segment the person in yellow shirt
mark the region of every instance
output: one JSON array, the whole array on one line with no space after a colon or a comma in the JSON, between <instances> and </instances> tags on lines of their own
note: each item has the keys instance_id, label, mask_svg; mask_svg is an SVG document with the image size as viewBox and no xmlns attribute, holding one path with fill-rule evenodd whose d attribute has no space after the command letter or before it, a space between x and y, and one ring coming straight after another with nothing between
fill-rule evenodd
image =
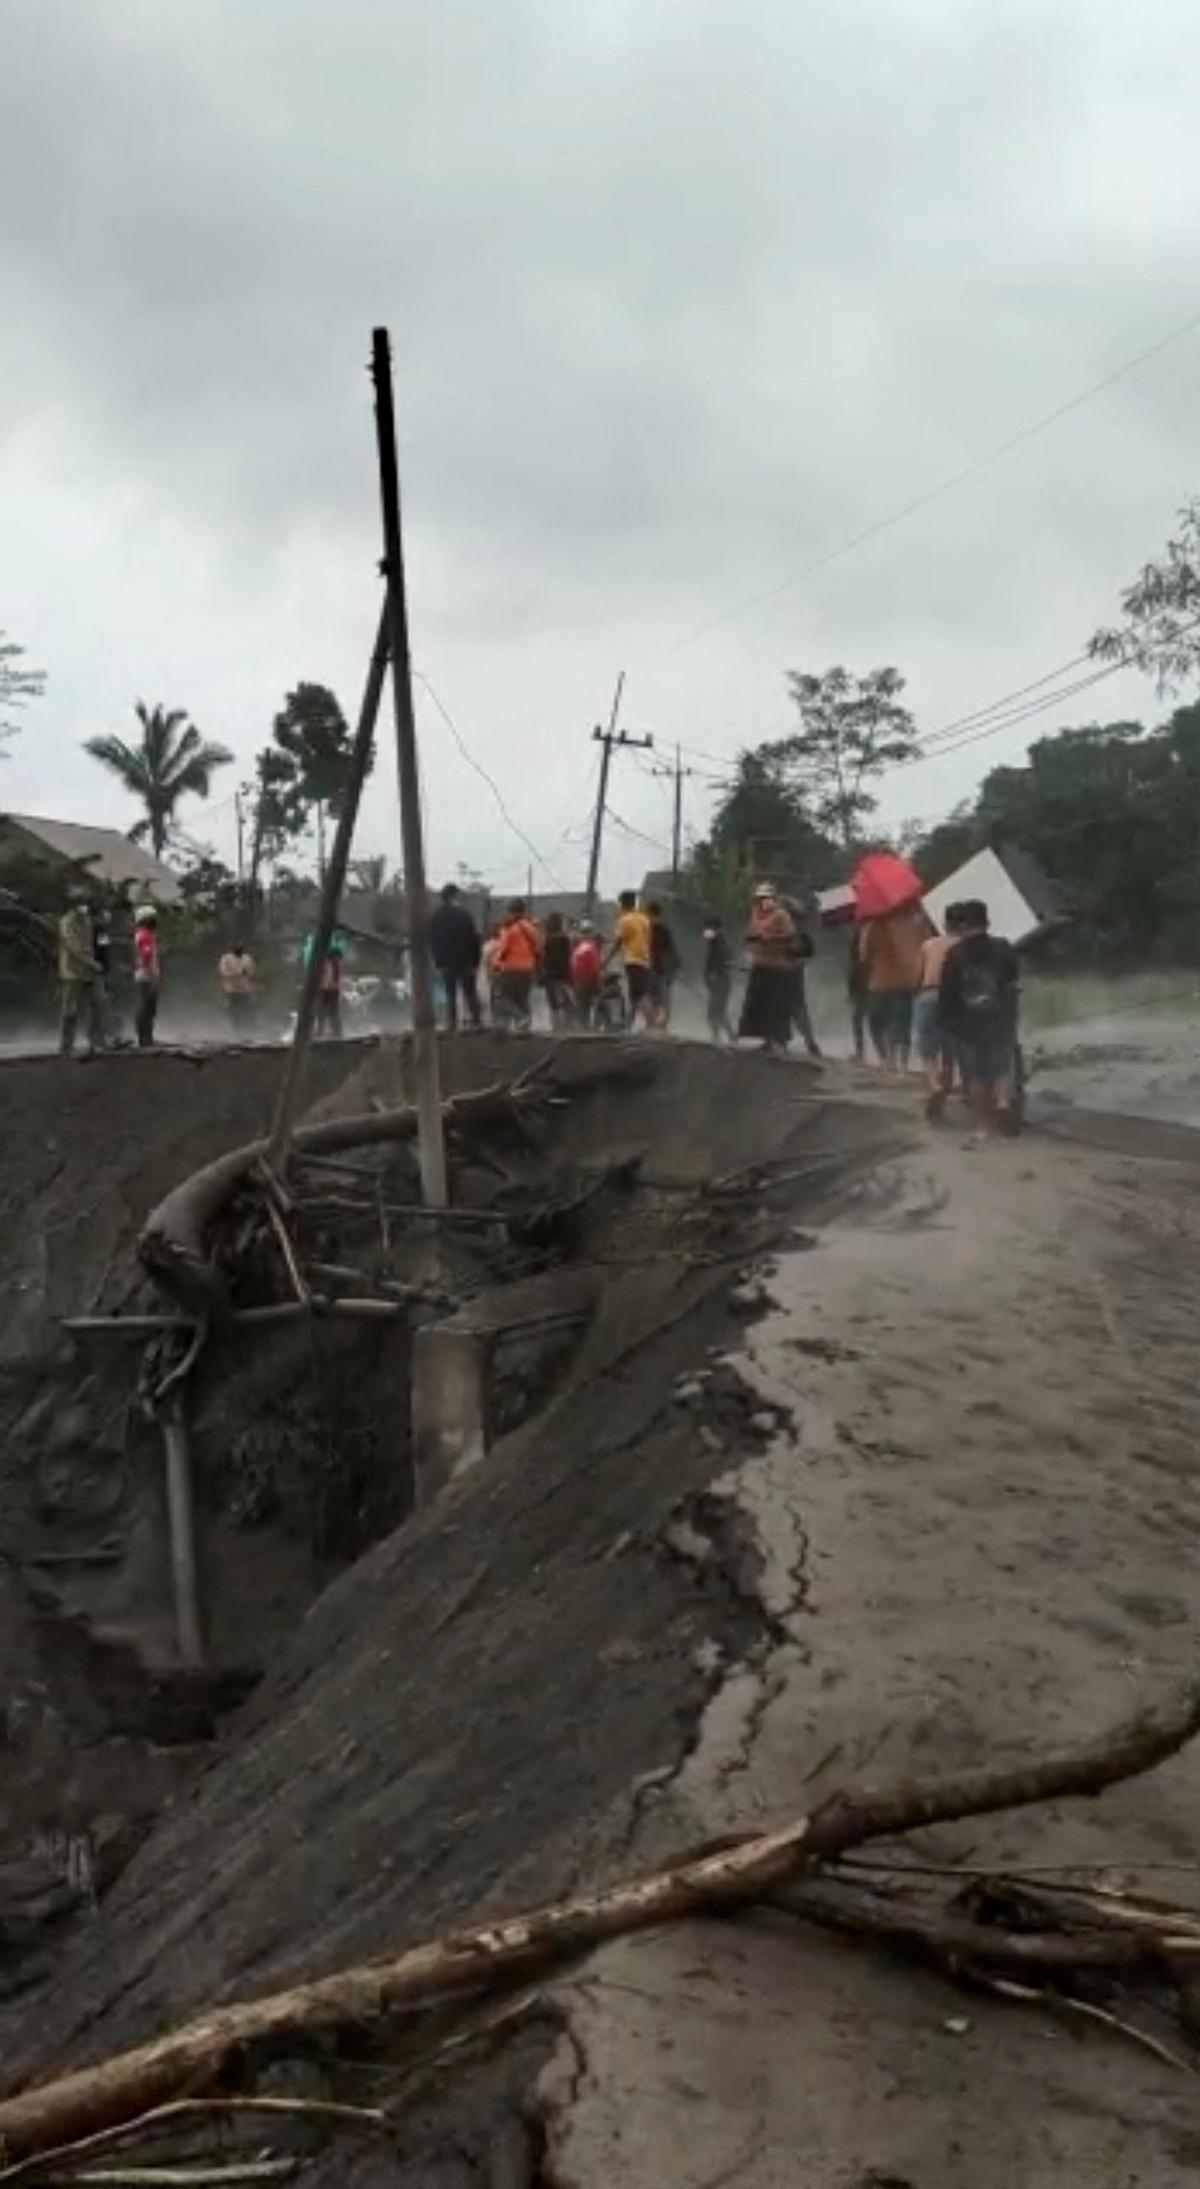
<instances>
[{"instance_id":1,"label":"person in yellow shirt","mask_svg":"<svg viewBox=\"0 0 1200 2189\"><path fill-rule=\"evenodd\" d=\"M651 922L647 913L639 908L635 891L621 892L613 946L608 962L619 952L627 985L631 1025L636 1025L640 1019L648 1025L651 1007L652 975L652 941Z\"/></svg>"}]
</instances>

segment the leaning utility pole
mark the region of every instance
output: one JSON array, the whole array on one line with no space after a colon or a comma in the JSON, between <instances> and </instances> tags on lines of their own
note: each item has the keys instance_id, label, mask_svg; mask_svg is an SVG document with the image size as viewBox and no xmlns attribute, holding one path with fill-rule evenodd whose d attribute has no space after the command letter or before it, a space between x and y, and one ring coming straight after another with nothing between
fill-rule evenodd
<instances>
[{"instance_id":1,"label":"leaning utility pole","mask_svg":"<svg viewBox=\"0 0 1200 2189\"><path fill-rule=\"evenodd\" d=\"M618 677L607 731L597 725L593 731L593 739L602 745L602 755L586 890L585 913L590 918L594 916L611 759L614 748L637 749L652 749L653 737L633 738L623 731L618 732L617 725L625 677L623 670Z\"/></svg>"},{"instance_id":2,"label":"leaning utility pole","mask_svg":"<svg viewBox=\"0 0 1200 2189\"><path fill-rule=\"evenodd\" d=\"M389 656L391 625L389 606L385 601L370 662L329 862L322 878L318 912L302 984L293 1037L275 1107L268 1140L267 1161L271 1168L281 1168L286 1162L310 1047L321 978L335 927L363 785L371 765L378 713L383 693Z\"/></svg>"},{"instance_id":3,"label":"leaning utility pole","mask_svg":"<svg viewBox=\"0 0 1200 2189\"><path fill-rule=\"evenodd\" d=\"M383 568L390 622L392 683L397 746L401 828L408 927L419 1160L423 1199L430 1208L447 1204L447 1176L440 1096L439 1067L420 800L420 788L411 680L407 608L402 545L390 345L387 329L377 328L373 334L371 374L374 382L384 543Z\"/></svg>"}]
</instances>

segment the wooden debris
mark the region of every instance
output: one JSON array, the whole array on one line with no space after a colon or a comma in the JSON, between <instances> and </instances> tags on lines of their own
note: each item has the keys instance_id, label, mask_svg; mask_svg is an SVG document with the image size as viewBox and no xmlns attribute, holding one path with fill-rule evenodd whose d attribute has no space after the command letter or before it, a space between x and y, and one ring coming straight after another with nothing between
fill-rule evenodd
<instances>
[{"instance_id":1,"label":"wooden debris","mask_svg":"<svg viewBox=\"0 0 1200 2189\"><path fill-rule=\"evenodd\" d=\"M768 1900L784 1886L857 1845L939 1823L1070 1796L1089 1797L1164 1760L1200 1730L1200 1678L1102 1735L1032 1762L974 1767L923 1783L903 1778L833 1796L815 1812L767 1833L742 1836L600 1892L544 1906L257 1999L222 2006L141 2046L0 2102L0 2147L18 2158L131 2119L185 2091L212 2088L248 2045L383 2021L461 1995L486 1993L578 1959L606 1940L711 1910L717 1912Z\"/></svg>"},{"instance_id":2,"label":"wooden debris","mask_svg":"<svg viewBox=\"0 0 1200 2189\"><path fill-rule=\"evenodd\" d=\"M285 2179L296 2174L298 2162L294 2156L268 2156L262 2158L215 2165L133 2166L86 2170L72 2174L44 2177L50 2182L67 2182L89 2185L109 2185L109 2189L207 2189L207 2185L224 2185Z\"/></svg>"},{"instance_id":3,"label":"wooden debris","mask_svg":"<svg viewBox=\"0 0 1200 2189\"><path fill-rule=\"evenodd\" d=\"M63 2171L141 2141L172 2136L176 2131L226 2120L233 2122L254 2117L313 2120L334 2127L350 2127L378 2132L387 2129L390 2119L385 2110L314 2099L265 2096L190 2098L178 2100L86 2137L26 2157L11 2166L0 2167L0 2185L7 2189L45 2177L51 2169Z\"/></svg>"}]
</instances>

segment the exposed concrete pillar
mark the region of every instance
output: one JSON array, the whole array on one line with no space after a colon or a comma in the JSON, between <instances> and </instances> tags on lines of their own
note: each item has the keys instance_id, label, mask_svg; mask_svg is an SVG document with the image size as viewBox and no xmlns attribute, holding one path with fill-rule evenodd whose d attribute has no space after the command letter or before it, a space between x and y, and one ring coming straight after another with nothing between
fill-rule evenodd
<instances>
[{"instance_id":1,"label":"exposed concrete pillar","mask_svg":"<svg viewBox=\"0 0 1200 2189\"><path fill-rule=\"evenodd\" d=\"M415 1505L420 1509L437 1496L451 1480L483 1458L490 1443L487 1400L491 1354L495 1341L495 1332L448 1324L424 1326L417 1331L413 1351L411 1393L412 1462Z\"/></svg>"}]
</instances>

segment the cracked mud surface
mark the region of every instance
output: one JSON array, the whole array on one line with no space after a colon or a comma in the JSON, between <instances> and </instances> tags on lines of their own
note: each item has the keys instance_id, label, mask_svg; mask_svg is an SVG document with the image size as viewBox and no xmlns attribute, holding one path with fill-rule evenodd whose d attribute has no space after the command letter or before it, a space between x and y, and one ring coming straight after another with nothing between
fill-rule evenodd
<instances>
[{"instance_id":1,"label":"cracked mud surface","mask_svg":"<svg viewBox=\"0 0 1200 2189\"><path fill-rule=\"evenodd\" d=\"M1031 1140L974 1156L949 1139L840 1177L808 1236L777 1252L729 1308L716 1281L685 1300L664 1272L653 1344L635 1341L616 1297L578 1388L327 1592L234 1729L228 1751L166 1821L65 1955L53 1991L39 2002L39 2049L94 2056L190 2006L431 1934L443 1924L615 1875L726 1828L766 1825L873 1771L939 1769L1097 1729L1191 1662L1198 1619L1195 1348L1200 1172ZM735 1924L697 1921L607 1948L549 1992L539 2023L406 2127L395 2153L337 2150L312 2179L428 2189L723 2189L1010 2189L1180 2189L1200 2156L1192 2083L1098 2031L1084 2036L772 1916ZM923 1835L934 1860L1194 1861L1200 1760L1192 1753L1086 1810L1074 1807Z\"/></svg>"},{"instance_id":2,"label":"cracked mud surface","mask_svg":"<svg viewBox=\"0 0 1200 2189\"><path fill-rule=\"evenodd\" d=\"M747 1150L759 1158L801 1146L837 1176L899 1137L886 1105L814 1100L810 1074L663 1049L660 1079L632 1100L601 1097L598 1117L565 1116L589 1153L640 1139L650 1148L648 1193L664 1195L663 1246L629 1215L607 1236L615 1268L552 1402L499 1443L486 1461L325 1589L196 1782L179 1797L91 1918L73 1926L35 1999L16 1998L4 2024L10 2076L118 2046L199 2005L373 1954L473 1914L557 1892L626 1862L633 1787L675 1771L724 1676L753 1656L769 1626L755 1578L758 1555L723 1497L706 1506L704 1490L744 1452L765 1451L782 1413L750 1390L731 1358L716 1378L709 1419L677 1400L676 1386L706 1376L710 1353L736 1349L745 1311L725 1305L747 1221L738 1202L719 1200L690 1227L692 1198ZM678 1557L668 1538L690 1515L708 1555ZM766 1194L748 1204L752 1238L771 1217ZM729 1099L733 1085L763 1105L757 1123Z\"/></svg>"},{"instance_id":3,"label":"cracked mud surface","mask_svg":"<svg viewBox=\"0 0 1200 2189\"><path fill-rule=\"evenodd\" d=\"M865 1776L976 1761L1096 1729L1193 1664L1200 1607L1196 1449L1200 1407L1192 1372L1200 1170L1135 1165L1031 1141L978 1155L945 1141L876 1175L823 1234L818 1252L774 1258L766 1313L747 1330L735 1366L781 1427L702 1495L763 1607L762 1627L740 1663L724 1668L680 1768L638 1799L636 1849L644 1860L723 1828L764 1827ZM1100 2032L1082 2039L1044 2014L967 1994L882 1956L764 1916L736 1926L703 1920L607 1947L554 1996L569 2016L575 2094L563 2097L556 2055L540 2081L549 2181L566 2189L719 2189L878 2189L997 2189L1015 2183L1069 2189L1172 2189L1195 2177L1194 2082ZM1195 1750L1088 1807L1073 1805L922 1834L919 1852L932 1861L1194 1862L1200 1762Z\"/></svg>"}]
</instances>

